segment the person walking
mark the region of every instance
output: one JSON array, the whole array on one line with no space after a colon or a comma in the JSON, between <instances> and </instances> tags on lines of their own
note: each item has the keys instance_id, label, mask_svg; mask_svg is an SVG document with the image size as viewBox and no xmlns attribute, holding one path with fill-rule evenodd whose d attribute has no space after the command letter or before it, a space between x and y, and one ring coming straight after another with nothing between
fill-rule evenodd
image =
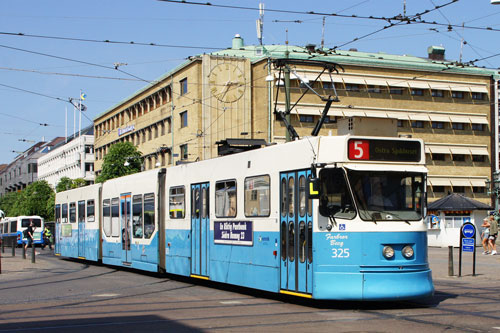
<instances>
[{"instance_id":1,"label":"person walking","mask_svg":"<svg viewBox=\"0 0 500 333\"><path fill-rule=\"evenodd\" d=\"M33 222L33 221L30 220L30 223L26 230L25 229L24 235L26 239L26 243L24 247L25 251L31 243L33 247L34 245L34 231L36 227L35 226Z\"/></svg>"},{"instance_id":2,"label":"person walking","mask_svg":"<svg viewBox=\"0 0 500 333\"><path fill-rule=\"evenodd\" d=\"M482 254L485 255L489 254L490 253L489 248L489 230L490 226L488 217L483 219L483 224L481 225L482 229L481 236L482 241L482 245L484 250Z\"/></svg>"},{"instance_id":3,"label":"person walking","mask_svg":"<svg viewBox=\"0 0 500 333\"><path fill-rule=\"evenodd\" d=\"M42 251L48 245L50 250L52 250L52 245L51 240L52 234L48 226L46 225L43 231L43 240Z\"/></svg>"},{"instance_id":4,"label":"person walking","mask_svg":"<svg viewBox=\"0 0 500 333\"><path fill-rule=\"evenodd\" d=\"M490 226L489 231L489 245L490 251L492 256L497 254L496 247L496 241L498 234L498 223L495 217L491 217L489 222Z\"/></svg>"}]
</instances>

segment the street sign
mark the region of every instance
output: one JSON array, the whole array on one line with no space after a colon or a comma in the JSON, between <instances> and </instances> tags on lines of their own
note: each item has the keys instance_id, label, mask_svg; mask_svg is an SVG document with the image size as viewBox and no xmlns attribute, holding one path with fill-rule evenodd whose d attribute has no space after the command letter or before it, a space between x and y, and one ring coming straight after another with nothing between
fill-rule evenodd
<instances>
[{"instance_id":1,"label":"street sign","mask_svg":"<svg viewBox=\"0 0 500 333\"><path fill-rule=\"evenodd\" d=\"M475 234L475 229L473 225L471 224L464 224L462 228L462 233L465 238L473 238Z\"/></svg>"},{"instance_id":2,"label":"street sign","mask_svg":"<svg viewBox=\"0 0 500 333\"><path fill-rule=\"evenodd\" d=\"M468 218L467 221L464 218L464 223L461 228L460 237L459 265L459 277L461 276L462 256L462 252L468 252L472 253L473 257L473 276L475 276L475 247L476 239L475 241L476 230L475 226L470 222L470 218Z\"/></svg>"},{"instance_id":3,"label":"street sign","mask_svg":"<svg viewBox=\"0 0 500 333\"><path fill-rule=\"evenodd\" d=\"M473 238L463 238L462 241L462 250L465 252L474 252L474 247L475 243Z\"/></svg>"}]
</instances>

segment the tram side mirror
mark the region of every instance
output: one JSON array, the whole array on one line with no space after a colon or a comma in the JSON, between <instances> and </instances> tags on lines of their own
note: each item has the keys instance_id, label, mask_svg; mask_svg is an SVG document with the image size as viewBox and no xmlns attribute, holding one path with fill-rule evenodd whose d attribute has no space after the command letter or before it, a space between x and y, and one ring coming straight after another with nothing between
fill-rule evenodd
<instances>
[{"instance_id":1,"label":"tram side mirror","mask_svg":"<svg viewBox=\"0 0 500 333\"><path fill-rule=\"evenodd\" d=\"M319 178L312 178L308 179L308 195L310 199L319 199L320 197L320 182Z\"/></svg>"}]
</instances>

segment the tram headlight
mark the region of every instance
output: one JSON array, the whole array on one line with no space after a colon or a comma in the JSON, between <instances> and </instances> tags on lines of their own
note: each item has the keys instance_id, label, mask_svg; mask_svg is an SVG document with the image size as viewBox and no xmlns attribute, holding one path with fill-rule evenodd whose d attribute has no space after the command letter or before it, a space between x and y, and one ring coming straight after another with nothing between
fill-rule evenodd
<instances>
[{"instance_id":1,"label":"tram headlight","mask_svg":"<svg viewBox=\"0 0 500 333\"><path fill-rule=\"evenodd\" d=\"M413 257L414 253L412 246L408 245L402 249L402 253L405 258L409 258Z\"/></svg>"},{"instance_id":2,"label":"tram headlight","mask_svg":"<svg viewBox=\"0 0 500 333\"><path fill-rule=\"evenodd\" d=\"M393 258L395 253L394 250L391 246L384 246L384 247L382 252L384 257L387 259Z\"/></svg>"}]
</instances>

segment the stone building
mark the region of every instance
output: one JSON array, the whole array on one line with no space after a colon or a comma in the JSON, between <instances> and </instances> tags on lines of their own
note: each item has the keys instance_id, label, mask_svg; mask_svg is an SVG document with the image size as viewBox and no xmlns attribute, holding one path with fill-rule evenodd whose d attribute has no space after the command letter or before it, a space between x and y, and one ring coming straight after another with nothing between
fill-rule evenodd
<instances>
[{"instance_id":1,"label":"stone building","mask_svg":"<svg viewBox=\"0 0 500 333\"><path fill-rule=\"evenodd\" d=\"M307 89L308 84L321 96L333 96L337 93L340 100L332 104L320 135L337 135L337 119L355 116L366 118L397 118L397 135L424 139L426 145L428 171L429 202L452 192L460 193L486 203L490 202L485 183L498 168L498 72L452 62L444 59L444 49L440 47L428 47L428 58L359 52L355 50L343 51L320 50L311 45L304 47L285 45L245 46L242 38L237 34L230 48L216 52L195 56L142 89L104 112L94 119L96 160L95 165L96 175L100 172L103 158L112 144L122 141L129 141L135 144L145 157L145 169L217 157L217 143L229 138L258 139L279 143L286 141L287 131L281 119L274 112L287 110L286 93L288 86L291 105L296 103L288 117L300 137L309 135L325 106L325 101ZM279 59L288 59L289 80L277 65ZM338 73L323 70L337 63Z\"/></svg>"}]
</instances>

